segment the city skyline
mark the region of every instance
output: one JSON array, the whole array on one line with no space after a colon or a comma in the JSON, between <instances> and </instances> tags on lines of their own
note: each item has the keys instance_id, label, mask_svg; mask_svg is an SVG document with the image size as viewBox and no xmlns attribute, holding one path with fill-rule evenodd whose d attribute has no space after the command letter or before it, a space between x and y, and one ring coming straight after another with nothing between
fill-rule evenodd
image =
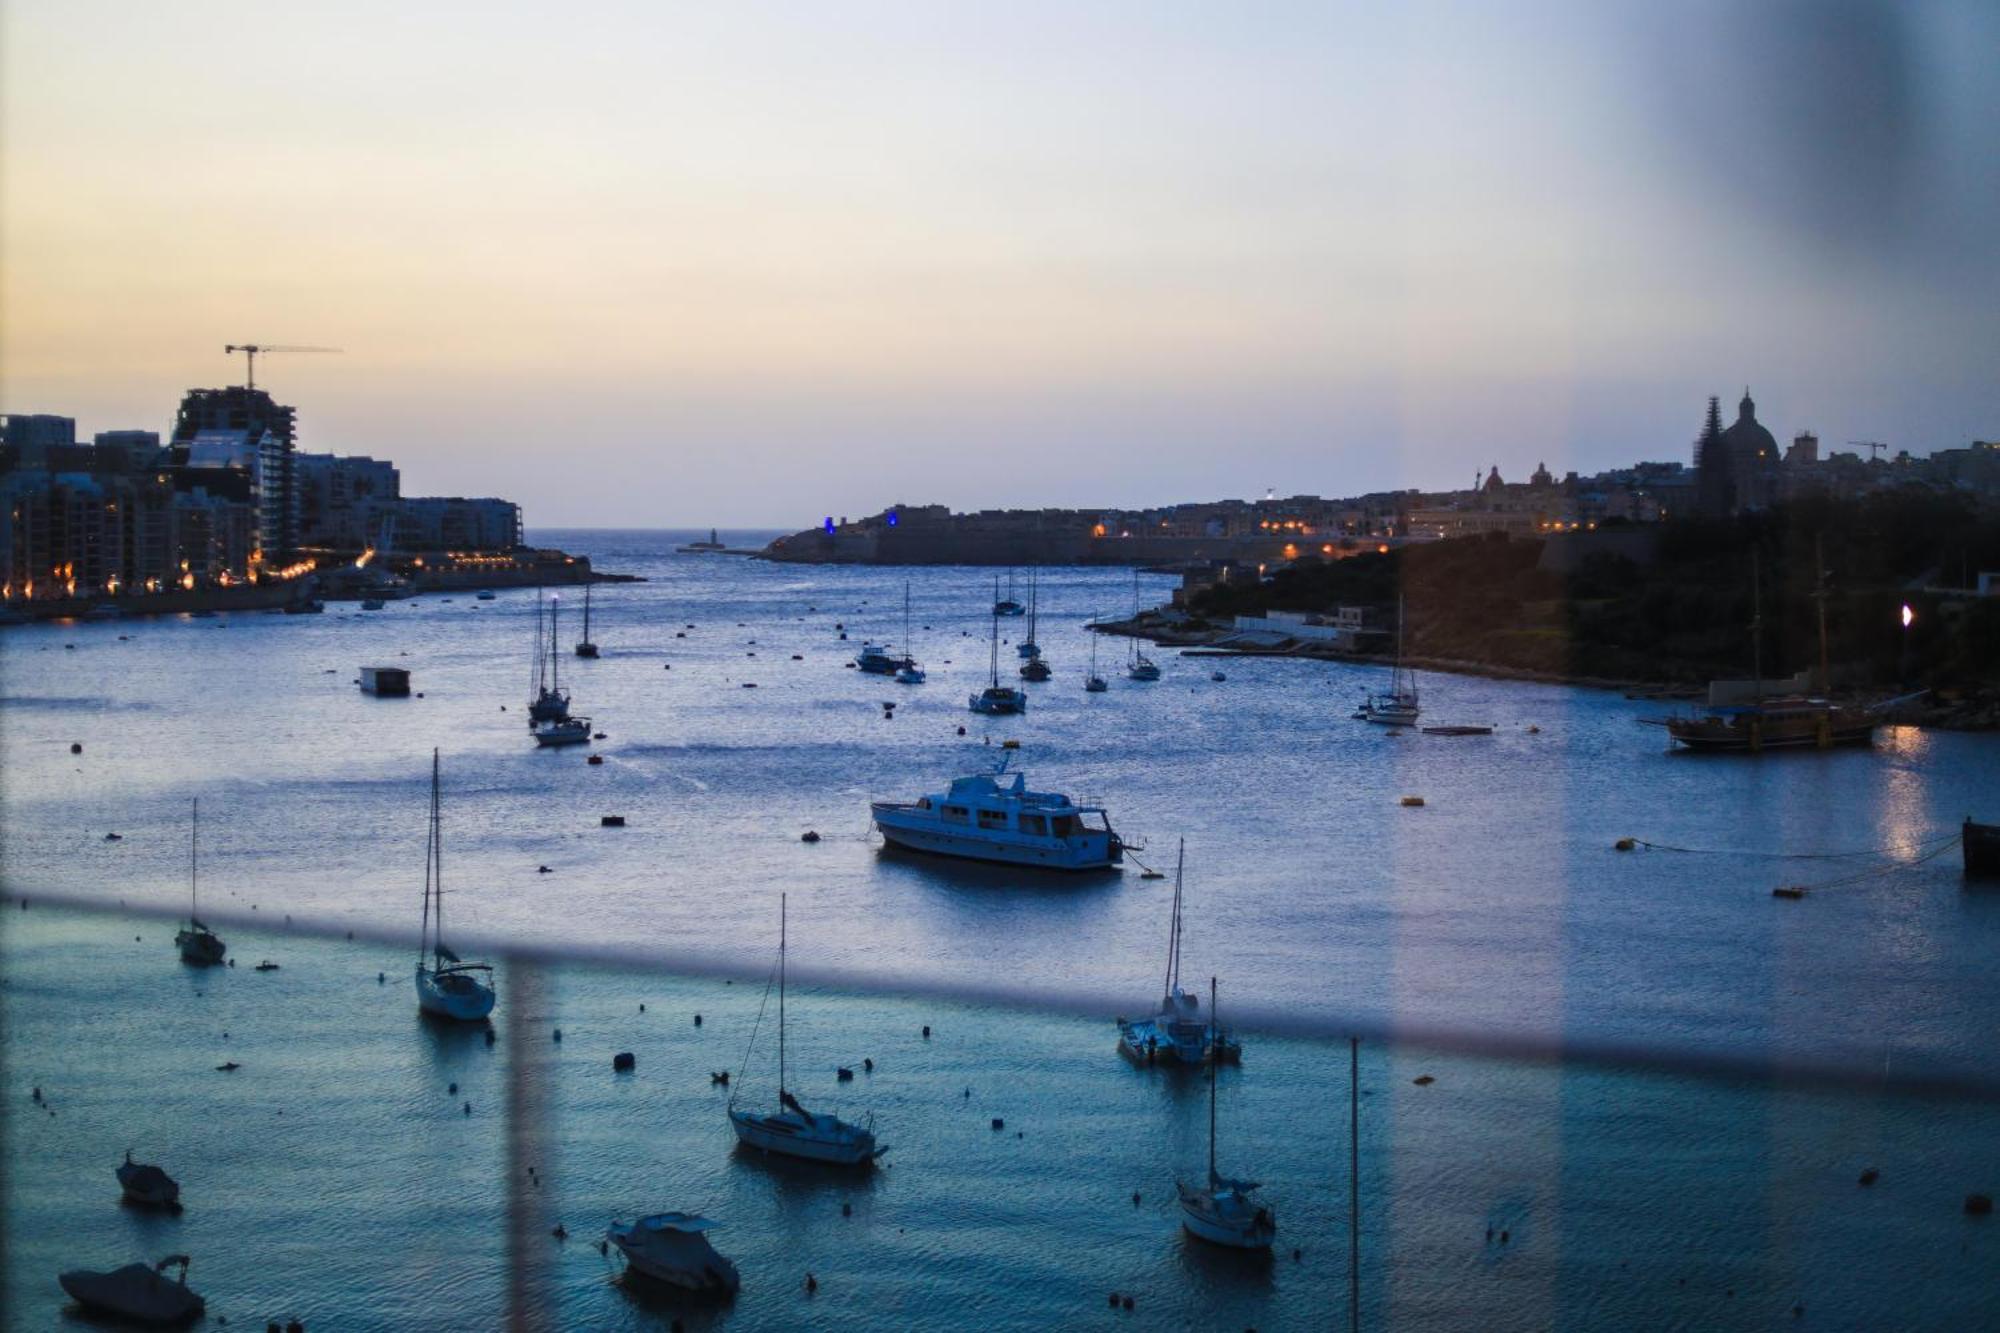
<instances>
[{"instance_id":1,"label":"city skyline","mask_svg":"<svg viewBox=\"0 0 2000 1333\"><path fill-rule=\"evenodd\" d=\"M258 382L300 409L300 449L393 457L420 491L518 497L532 525L791 526L907 498L973 509L1456 487L1475 471L1593 471L1642 459L1688 460L1707 398L1751 386L1775 435L1815 429L1830 452L1867 439L1921 454L1992 437L2000 417L2000 287L1981 228L2000 196L1985 129L2000 108L1991 13L1978 6L1764 6L1753 12L1553 5L1504 16L1447 4L1396 16L1277 7L1254 15L1144 10L971 15L889 7L848 15L598 9L552 32L526 12L281 14L23 3L5 17L6 266L0 411L76 416L81 430L162 429L185 389L242 382L222 344L260 339L340 346L346 355L264 360ZM198 60L231 78L172 79L177 62Z\"/></svg>"}]
</instances>

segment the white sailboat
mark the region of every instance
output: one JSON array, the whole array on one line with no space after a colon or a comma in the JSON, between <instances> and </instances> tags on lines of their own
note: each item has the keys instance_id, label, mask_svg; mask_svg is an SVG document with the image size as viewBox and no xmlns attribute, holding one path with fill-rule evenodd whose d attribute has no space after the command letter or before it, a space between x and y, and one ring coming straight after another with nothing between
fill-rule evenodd
<instances>
[{"instance_id":1,"label":"white sailboat","mask_svg":"<svg viewBox=\"0 0 2000 1333\"><path fill-rule=\"evenodd\" d=\"M198 798L194 798L191 809L190 848L190 913L188 926L177 932L175 942L183 963L204 967L221 964L226 957L226 943L198 919Z\"/></svg>"},{"instance_id":2,"label":"white sailboat","mask_svg":"<svg viewBox=\"0 0 2000 1333\"><path fill-rule=\"evenodd\" d=\"M432 788L426 856L423 923L415 972L415 983L420 1011L442 1018L463 1021L485 1020L495 1004L490 965L464 962L444 944L442 923L441 818L440 754L434 748Z\"/></svg>"},{"instance_id":3,"label":"white sailboat","mask_svg":"<svg viewBox=\"0 0 2000 1333\"><path fill-rule=\"evenodd\" d=\"M1217 1070L1212 1064L1209 1073L1209 1149L1206 1187L1197 1189L1177 1180L1176 1187L1184 1228L1191 1234L1210 1243L1237 1249L1269 1249L1275 1237L1276 1225L1272 1210L1250 1196L1261 1187L1257 1182L1224 1177L1217 1170L1216 1141ZM1211 978L1211 1015L1215 1012L1216 980Z\"/></svg>"},{"instance_id":4,"label":"white sailboat","mask_svg":"<svg viewBox=\"0 0 2000 1333\"><path fill-rule=\"evenodd\" d=\"M1369 694L1354 715L1354 719L1387 726L1413 726L1419 718L1419 697L1413 673L1406 672L1402 664L1404 623L1403 599L1399 594L1396 647L1390 689L1385 692Z\"/></svg>"},{"instance_id":5,"label":"white sailboat","mask_svg":"<svg viewBox=\"0 0 2000 1333\"><path fill-rule=\"evenodd\" d=\"M1024 608L1014 595L1014 572L1010 567L1007 577L1007 593L1004 598L1000 595L998 575L995 579L995 599L992 613L996 616L1019 616L1024 614Z\"/></svg>"},{"instance_id":6,"label":"white sailboat","mask_svg":"<svg viewBox=\"0 0 2000 1333\"><path fill-rule=\"evenodd\" d=\"M833 1115L808 1111L786 1087L785 1009L786 935L786 896L781 894L781 933L778 972L779 1011L778 1108L775 1112L756 1112L736 1109L737 1092L732 1092L727 1113L740 1143L760 1151L840 1166L869 1166L888 1149L877 1145L871 1123L865 1127L843 1121ZM753 1027L751 1052L756 1044ZM738 1090L744 1082L739 1071Z\"/></svg>"},{"instance_id":7,"label":"white sailboat","mask_svg":"<svg viewBox=\"0 0 2000 1333\"><path fill-rule=\"evenodd\" d=\"M553 700L547 716L538 715L534 704L530 708L530 730L537 747L555 747L588 743L592 738L592 723L589 717L572 715L569 711L570 697L561 690L559 678L559 620L560 598L558 593L550 599L549 630L546 687L536 701Z\"/></svg>"},{"instance_id":8,"label":"white sailboat","mask_svg":"<svg viewBox=\"0 0 2000 1333\"><path fill-rule=\"evenodd\" d=\"M1139 638L1136 631L1140 610L1139 573L1134 569L1134 633L1130 641L1127 674L1129 679L1142 682L1153 682L1161 679L1161 669L1138 648Z\"/></svg>"},{"instance_id":9,"label":"white sailboat","mask_svg":"<svg viewBox=\"0 0 2000 1333\"><path fill-rule=\"evenodd\" d=\"M1241 1043L1216 1023L1214 1015L1202 1016L1198 996L1185 991L1180 982L1185 846L1183 838L1177 858L1168 955L1160 1007L1152 1017L1132 1022L1120 1021L1119 1051L1136 1062L1147 1065L1169 1060L1188 1065L1241 1061Z\"/></svg>"},{"instance_id":10,"label":"white sailboat","mask_svg":"<svg viewBox=\"0 0 2000 1333\"><path fill-rule=\"evenodd\" d=\"M920 684L926 681L925 672L912 653L913 642L911 632L911 598L910 583L906 579L904 617L905 621L904 656L902 664L896 672L895 679L902 684Z\"/></svg>"},{"instance_id":11,"label":"white sailboat","mask_svg":"<svg viewBox=\"0 0 2000 1333\"><path fill-rule=\"evenodd\" d=\"M1036 638L1039 617L1038 602L1038 572L1031 570L1028 622L1028 637L1018 645L1018 654L1023 660L1018 673L1023 679L1033 682L1045 682L1051 677L1051 670L1044 658Z\"/></svg>"}]
</instances>

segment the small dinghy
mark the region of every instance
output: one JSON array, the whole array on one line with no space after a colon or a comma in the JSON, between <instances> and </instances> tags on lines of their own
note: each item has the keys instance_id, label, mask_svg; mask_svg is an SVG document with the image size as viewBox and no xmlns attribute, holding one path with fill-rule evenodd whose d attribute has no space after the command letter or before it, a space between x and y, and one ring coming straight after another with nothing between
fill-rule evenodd
<instances>
[{"instance_id":1,"label":"small dinghy","mask_svg":"<svg viewBox=\"0 0 2000 1333\"><path fill-rule=\"evenodd\" d=\"M205 1311L205 1300L184 1284L189 1261L187 1255L171 1255L151 1266L136 1262L110 1272L74 1270L58 1275L60 1287L88 1311L111 1314L144 1324L163 1326L187 1322ZM166 1277L165 1270L178 1264L180 1275L178 1279Z\"/></svg>"},{"instance_id":2,"label":"small dinghy","mask_svg":"<svg viewBox=\"0 0 2000 1333\"><path fill-rule=\"evenodd\" d=\"M123 1164L115 1169L125 1200L142 1206L167 1208L178 1207L180 1186L158 1165L134 1162L128 1150Z\"/></svg>"},{"instance_id":3,"label":"small dinghy","mask_svg":"<svg viewBox=\"0 0 2000 1333\"><path fill-rule=\"evenodd\" d=\"M640 1218L630 1225L614 1220L607 1229L606 1240L624 1254L630 1270L650 1279L689 1291L720 1296L737 1293L741 1281L736 1266L713 1248L705 1233L720 1225L708 1219L681 1212L669 1212Z\"/></svg>"}]
</instances>

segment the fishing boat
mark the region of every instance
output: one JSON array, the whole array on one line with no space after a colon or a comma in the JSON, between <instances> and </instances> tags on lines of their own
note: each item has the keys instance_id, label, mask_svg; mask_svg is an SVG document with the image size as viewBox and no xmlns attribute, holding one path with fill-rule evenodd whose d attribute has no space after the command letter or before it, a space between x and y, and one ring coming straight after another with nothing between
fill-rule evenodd
<instances>
[{"instance_id":1,"label":"fishing boat","mask_svg":"<svg viewBox=\"0 0 2000 1333\"><path fill-rule=\"evenodd\" d=\"M736 1265L715 1250L705 1234L720 1225L702 1216L675 1211L642 1217L630 1225L614 1220L606 1230L605 1240L625 1257L629 1271L658 1282L698 1294L727 1295L739 1290L740 1278Z\"/></svg>"},{"instance_id":2,"label":"fishing boat","mask_svg":"<svg viewBox=\"0 0 2000 1333\"><path fill-rule=\"evenodd\" d=\"M134 1263L112 1271L71 1270L58 1275L59 1286L89 1312L118 1316L142 1324L165 1326L190 1321L205 1311L205 1300L186 1285L189 1256L172 1254L153 1265ZM178 1266L179 1278L166 1277L166 1270Z\"/></svg>"},{"instance_id":3,"label":"fishing boat","mask_svg":"<svg viewBox=\"0 0 2000 1333\"><path fill-rule=\"evenodd\" d=\"M439 752L434 749L432 786L427 843L424 888L424 912L414 981L421 1012L458 1022L485 1020L494 1007L495 993L491 983L491 965L464 962L445 945L442 921L442 881L441 776Z\"/></svg>"},{"instance_id":4,"label":"fishing boat","mask_svg":"<svg viewBox=\"0 0 2000 1333\"><path fill-rule=\"evenodd\" d=\"M1749 702L1735 702L1717 695L1722 686L1711 684L1709 706L1703 713L1640 719L1643 724L1664 726L1674 744L1688 751L1712 753L1759 753L1769 750L1827 748L1850 745L1872 745L1882 709L1901 700L1869 707L1846 706L1824 698L1792 693L1766 696L1763 672L1760 560L1753 554L1753 614L1749 628L1752 642L1753 676ZM1823 558L1815 598L1818 603L1819 681L1823 687L1829 679Z\"/></svg>"},{"instance_id":5,"label":"fishing boat","mask_svg":"<svg viewBox=\"0 0 2000 1333\"><path fill-rule=\"evenodd\" d=\"M1130 640L1126 676L1133 681L1154 682L1161 679L1161 668L1138 648L1137 622L1140 614L1139 574L1135 568L1134 575L1134 633Z\"/></svg>"},{"instance_id":6,"label":"fishing boat","mask_svg":"<svg viewBox=\"0 0 2000 1333\"><path fill-rule=\"evenodd\" d=\"M598 646L592 641L590 635L591 601L591 585L586 582L583 616L582 639L574 645L575 655L580 658L595 659L599 656Z\"/></svg>"},{"instance_id":7,"label":"fishing boat","mask_svg":"<svg viewBox=\"0 0 2000 1333\"><path fill-rule=\"evenodd\" d=\"M891 651L893 645L869 642L864 644L854 661L854 665L863 673L893 676L906 667L915 665L913 660L906 656L899 656Z\"/></svg>"},{"instance_id":8,"label":"fishing boat","mask_svg":"<svg viewBox=\"0 0 2000 1333\"><path fill-rule=\"evenodd\" d=\"M1217 1092L1218 1072L1212 1064L1209 1071L1209 1148L1206 1187L1196 1188L1177 1180L1176 1187L1184 1229L1201 1240L1226 1247L1249 1250L1269 1249L1275 1237L1276 1225L1272 1210L1251 1197L1260 1187L1259 1183L1221 1176L1217 1166ZM1216 981L1212 976L1210 1013L1216 1012Z\"/></svg>"},{"instance_id":9,"label":"fishing boat","mask_svg":"<svg viewBox=\"0 0 2000 1333\"><path fill-rule=\"evenodd\" d=\"M999 615L997 611L992 618L990 650L990 685L977 694L969 696L969 708L975 712L990 715L1004 715L1025 713L1027 701L1025 693L1016 687L1000 685L998 672Z\"/></svg>"},{"instance_id":10,"label":"fishing boat","mask_svg":"<svg viewBox=\"0 0 2000 1333\"><path fill-rule=\"evenodd\" d=\"M191 805L190 848L190 915L187 926L176 933L175 942L183 963L204 967L221 964L226 957L226 943L198 919L198 797Z\"/></svg>"},{"instance_id":11,"label":"fishing boat","mask_svg":"<svg viewBox=\"0 0 2000 1333\"><path fill-rule=\"evenodd\" d=\"M906 655L901 666L896 670L895 677L900 684L920 684L925 682L926 676L922 668L912 655ZM905 645L912 644L911 594L910 583L906 579L904 616L905 624Z\"/></svg>"},{"instance_id":12,"label":"fishing boat","mask_svg":"<svg viewBox=\"0 0 2000 1333\"><path fill-rule=\"evenodd\" d=\"M992 615L1016 617L1024 614L1025 608L1014 596L1014 571L1010 569L1007 576L1007 590L1005 598L1001 596L998 577L995 578L995 598Z\"/></svg>"},{"instance_id":13,"label":"fishing boat","mask_svg":"<svg viewBox=\"0 0 2000 1333\"><path fill-rule=\"evenodd\" d=\"M173 1208L179 1204L180 1185L158 1165L134 1162L128 1149L124 1161L115 1171L124 1200L141 1206L159 1208Z\"/></svg>"},{"instance_id":14,"label":"fishing boat","mask_svg":"<svg viewBox=\"0 0 2000 1333\"><path fill-rule=\"evenodd\" d=\"M1097 662L1097 654L1099 633L1093 628L1091 634L1091 660L1090 669L1084 685L1086 692L1098 693L1108 691L1108 684L1099 673Z\"/></svg>"},{"instance_id":15,"label":"fishing boat","mask_svg":"<svg viewBox=\"0 0 2000 1333\"><path fill-rule=\"evenodd\" d=\"M560 595L553 599L547 619L548 637L543 637L544 620L542 600L538 589L535 626L535 644L528 715L528 724L531 728L540 723L564 719L569 716L570 697L560 688L557 645L556 618Z\"/></svg>"},{"instance_id":16,"label":"fishing boat","mask_svg":"<svg viewBox=\"0 0 2000 1333\"><path fill-rule=\"evenodd\" d=\"M754 1026L744 1071L740 1071L728 1105L729 1119L740 1143L760 1151L834 1165L868 1167L887 1150L886 1145L878 1146L872 1129L872 1117L867 1125L853 1125L829 1114L808 1111L786 1087L785 1006L787 942L786 897L781 894L781 933L778 966L778 1109L772 1113L737 1109L737 1101L755 1042Z\"/></svg>"},{"instance_id":17,"label":"fishing boat","mask_svg":"<svg viewBox=\"0 0 2000 1333\"><path fill-rule=\"evenodd\" d=\"M1021 772L1007 773L1009 755L1004 754L996 771L954 778L945 792L927 795L913 802L872 801L872 819L887 843L902 848L969 859L1060 870L1100 870L1122 863L1123 844L1101 805L1078 802L1061 793L1030 791Z\"/></svg>"},{"instance_id":18,"label":"fishing boat","mask_svg":"<svg viewBox=\"0 0 2000 1333\"><path fill-rule=\"evenodd\" d=\"M684 544L676 548L677 553L697 554L726 552L727 546L718 540L717 530L712 528L707 541L697 541Z\"/></svg>"},{"instance_id":19,"label":"fishing boat","mask_svg":"<svg viewBox=\"0 0 2000 1333\"><path fill-rule=\"evenodd\" d=\"M1198 996L1185 991L1180 982L1184 895L1184 839L1177 855L1168 958L1160 1008L1152 1017L1132 1022L1120 1020L1118 1050L1129 1058L1147 1066L1167 1060L1187 1065L1241 1062L1241 1044L1232 1034L1217 1025L1212 1012L1206 1019L1201 1014Z\"/></svg>"},{"instance_id":20,"label":"fishing boat","mask_svg":"<svg viewBox=\"0 0 2000 1333\"><path fill-rule=\"evenodd\" d=\"M2000 877L2000 825L1975 823L1968 817L1962 822L1961 845L1964 874L1969 877Z\"/></svg>"},{"instance_id":21,"label":"fishing boat","mask_svg":"<svg viewBox=\"0 0 2000 1333\"><path fill-rule=\"evenodd\" d=\"M1353 716L1357 720L1388 726L1414 726L1420 715L1420 702L1414 674L1403 667L1404 619L1403 598L1399 594L1396 645L1390 687L1387 691L1368 694Z\"/></svg>"}]
</instances>

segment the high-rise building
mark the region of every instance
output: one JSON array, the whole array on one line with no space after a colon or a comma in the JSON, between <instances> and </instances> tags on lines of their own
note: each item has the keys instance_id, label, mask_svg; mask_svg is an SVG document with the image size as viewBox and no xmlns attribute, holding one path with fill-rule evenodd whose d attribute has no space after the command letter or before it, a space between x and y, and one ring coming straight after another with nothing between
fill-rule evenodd
<instances>
[{"instance_id":1,"label":"high-rise building","mask_svg":"<svg viewBox=\"0 0 2000 1333\"><path fill-rule=\"evenodd\" d=\"M298 496L299 546L357 551L373 543L380 520L375 515L379 507L400 498L400 475L394 464L365 456L295 453L293 460Z\"/></svg>"},{"instance_id":2,"label":"high-rise building","mask_svg":"<svg viewBox=\"0 0 2000 1333\"><path fill-rule=\"evenodd\" d=\"M260 457L269 456L260 469L259 526L258 538L266 563L281 563L289 559L298 546L298 500L294 464L296 437L296 409L276 403L267 391L241 386L218 389L191 389L185 394L177 414L172 439L175 463L187 463L189 449L200 435L222 432L240 433L243 441L252 442Z\"/></svg>"},{"instance_id":3,"label":"high-rise building","mask_svg":"<svg viewBox=\"0 0 2000 1333\"><path fill-rule=\"evenodd\" d=\"M49 450L75 444L75 422L73 418L47 414L10 414L0 418L0 445L4 445L8 461L14 467L34 468L45 466Z\"/></svg>"}]
</instances>

